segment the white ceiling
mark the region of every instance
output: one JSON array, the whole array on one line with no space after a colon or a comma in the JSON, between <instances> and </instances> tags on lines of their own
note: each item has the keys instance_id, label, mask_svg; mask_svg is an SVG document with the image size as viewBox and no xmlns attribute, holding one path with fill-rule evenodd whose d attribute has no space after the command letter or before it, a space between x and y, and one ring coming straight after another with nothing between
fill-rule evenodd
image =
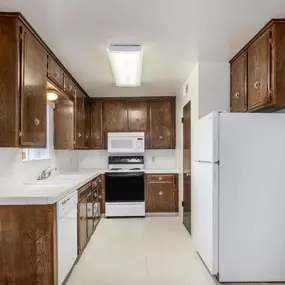
<instances>
[{"instance_id":1,"label":"white ceiling","mask_svg":"<svg viewBox=\"0 0 285 285\"><path fill-rule=\"evenodd\" d=\"M91 96L138 96L169 95L176 91L187 77L196 61L227 61L269 20L274 17L285 17L285 0L132 0L0 0L0 11L18 11L23 14L57 56L87 92ZM110 44L142 44L144 48L144 60L142 86L138 88L117 88L114 83L105 48Z\"/></svg>"}]
</instances>

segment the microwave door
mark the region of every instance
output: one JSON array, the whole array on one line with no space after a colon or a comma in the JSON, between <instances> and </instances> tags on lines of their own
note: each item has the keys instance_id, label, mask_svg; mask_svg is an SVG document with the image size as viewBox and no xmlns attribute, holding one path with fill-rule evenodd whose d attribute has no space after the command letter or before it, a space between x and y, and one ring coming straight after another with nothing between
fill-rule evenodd
<instances>
[{"instance_id":1,"label":"microwave door","mask_svg":"<svg viewBox=\"0 0 285 285\"><path fill-rule=\"evenodd\" d=\"M111 153L131 153L135 152L135 144L133 138L123 137L113 137L108 139L108 152Z\"/></svg>"}]
</instances>

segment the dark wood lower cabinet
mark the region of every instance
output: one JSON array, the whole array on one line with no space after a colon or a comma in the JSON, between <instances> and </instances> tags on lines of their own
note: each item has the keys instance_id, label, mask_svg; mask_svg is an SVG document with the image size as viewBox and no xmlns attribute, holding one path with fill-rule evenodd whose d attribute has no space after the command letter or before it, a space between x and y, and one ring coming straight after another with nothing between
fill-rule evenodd
<instances>
[{"instance_id":1,"label":"dark wood lower cabinet","mask_svg":"<svg viewBox=\"0 0 285 285\"><path fill-rule=\"evenodd\" d=\"M56 209L55 205L19 205L15 206L0 206L0 285L23 285L27 284L50 285L57 284L57 270L56 225Z\"/></svg>"},{"instance_id":2,"label":"dark wood lower cabinet","mask_svg":"<svg viewBox=\"0 0 285 285\"><path fill-rule=\"evenodd\" d=\"M178 195L177 178L177 174L147 174L145 177L145 190L146 208L146 212L160 213L161 212L178 212Z\"/></svg>"},{"instance_id":3,"label":"dark wood lower cabinet","mask_svg":"<svg viewBox=\"0 0 285 285\"><path fill-rule=\"evenodd\" d=\"M101 191L103 182L102 175L101 175L78 190L78 194L79 198L78 203L78 254L80 255L83 251L87 244L94 231L100 220L101 216L101 208L100 206L102 194Z\"/></svg>"}]
</instances>

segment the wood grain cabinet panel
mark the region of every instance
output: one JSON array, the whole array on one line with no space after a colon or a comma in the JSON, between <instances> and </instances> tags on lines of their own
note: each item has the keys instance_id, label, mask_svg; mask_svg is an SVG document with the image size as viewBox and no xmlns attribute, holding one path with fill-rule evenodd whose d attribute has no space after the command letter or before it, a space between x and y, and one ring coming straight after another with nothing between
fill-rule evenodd
<instances>
[{"instance_id":1,"label":"wood grain cabinet panel","mask_svg":"<svg viewBox=\"0 0 285 285\"><path fill-rule=\"evenodd\" d=\"M170 101L150 101L150 131L149 144L149 148L156 149L170 149L175 147L174 144L175 135L174 128L174 122L175 118L174 111L174 104Z\"/></svg>"},{"instance_id":2,"label":"wood grain cabinet panel","mask_svg":"<svg viewBox=\"0 0 285 285\"><path fill-rule=\"evenodd\" d=\"M78 89L76 89L74 93L75 95L75 115L74 113L75 119L75 129L74 133L75 139L74 138L75 144L75 148L84 148L85 146L85 124L84 105L84 96L82 92Z\"/></svg>"},{"instance_id":3,"label":"wood grain cabinet panel","mask_svg":"<svg viewBox=\"0 0 285 285\"><path fill-rule=\"evenodd\" d=\"M245 112L247 109L247 52L246 52L241 55L232 63L231 68L231 94L230 96L231 112Z\"/></svg>"},{"instance_id":4,"label":"wood grain cabinet panel","mask_svg":"<svg viewBox=\"0 0 285 285\"><path fill-rule=\"evenodd\" d=\"M146 208L146 212L178 212L178 197L177 178L176 174L169 175L171 174L163 175L165 174L147 174L146 177L145 186Z\"/></svg>"},{"instance_id":5,"label":"wood grain cabinet panel","mask_svg":"<svg viewBox=\"0 0 285 285\"><path fill-rule=\"evenodd\" d=\"M248 49L248 108L249 110L257 108L264 106L271 103L271 97L269 93L270 89L271 89L270 82L271 49L270 48L271 31L267 31L254 42Z\"/></svg>"},{"instance_id":6,"label":"wood grain cabinet panel","mask_svg":"<svg viewBox=\"0 0 285 285\"><path fill-rule=\"evenodd\" d=\"M84 129L84 146L85 148L89 148L90 146L90 135L91 119L90 108L90 104L89 100L85 95L84 97L84 111L83 109L84 124L85 128Z\"/></svg>"},{"instance_id":7,"label":"wood grain cabinet panel","mask_svg":"<svg viewBox=\"0 0 285 285\"><path fill-rule=\"evenodd\" d=\"M14 147L19 145L19 97L18 90L19 84L18 67L17 63L19 62L19 47L18 43L19 33L18 27L16 19L0 17L0 131L0 147Z\"/></svg>"},{"instance_id":8,"label":"wood grain cabinet panel","mask_svg":"<svg viewBox=\"0 0 285 285\"><path fill-rule=\"evenodd\" d=\"M128 104L128 130L132 132L144 132L148 130L148 105L149 105L147 101L129 101Z\"/></svg>"},{"instance_id":9,"label":"wood grain cabinet panel","mask_svg":"<svg viewBox=\"0 0 285 285\"><path fill-rule=\"evenodd\" d=\"M57 284L56 267L57 269L56 242L55 205L20 205L18 206L0 206L0 284L10 285L31 284L37 284L50 285Z\"/></svg>"},{"instance_id":10,"label":"wood grain cabinet panel","mask_svg":"<svg viewBox=\"0 0 285 285\"><path fill-rule=\"evenodd\" d=\"M22 80L21 105L21 146L42 147L42 148L46 147L46 117L47 109L46 111L47 99L46 94L47 84L47 80L46 76L47 72L47 55L45 49L29 30L23 26L21 28L21 43L20 43L22 58L22 69L21 76Z\"/></svg>"},{"instance_id":11,"label":"wood grain cabinet panel","mask_svg":"<svg viewBox=\"0 0 285 285\"><path fill-rule=\"evenodd\" d=\"M64 89L64 72L62 68L56 62L51 56L48 56L48 78L52 80L55 83L61 88Z\"/></svg>"},{"instance_id":12,"label":"wood grain cabinet panel","mask_svg":"<svg viewBox=\"0 0 285 285\"><path fill-rule=\"evenodd\" d=\"M109 101L104 101L103 104L103 114L104 130L107 132L122 132L127 131L127 102L125 101L115 101L111 100Z\"/></svg>"},{"instance_id":13,"label":"wood grain cabinet panel","mask_svg":"<svg viewBox=\"0 0 285 285\"><path fill-rule=\"evenodd\" d=\"M76 96L76 92L77 92L79 88L77 88L77 87L73 81L68 75L64 74L64 89L65 93L69 95L71 98ZM78 89L77 90L77 91L74 90Z\"/></svg>"},{"instance_id":14,"label":"wood grain cabinet panel","mask_svg":"<svg viewBox=\"0 0 285 285\"><path fill-rule=\"evenodd\" d=\"M73 144L74 136L74 105L72 101L66 98L59 98L55 101L54 118L54 149L73 149L74 143Z\"/></svg>"},{"instance_id":15,"label":"wood grain cabinet panel","mask_svg":"<svg viewBox=\"0 0 285 285\"><path fill-rule=\"evenodd\" d=\"M95 100L91 100L91 106L90 104L91 114L91 118L90 137L91 137L90 142L90 148L99 149L103 149L104 147L103 125L103 112L102 101Z\"/></svg>"},{"instance_id":16,"label":"wood grain cabinet panel","mask_svg":"<svg viewBox=\"0 0 285 285\"><path fill-rule=\"evenodd\" d=\"M78 254L81 254L83 251L87 243L88 236L87 229L87 192L78 202Z\"/></svg>"}]
</instances>

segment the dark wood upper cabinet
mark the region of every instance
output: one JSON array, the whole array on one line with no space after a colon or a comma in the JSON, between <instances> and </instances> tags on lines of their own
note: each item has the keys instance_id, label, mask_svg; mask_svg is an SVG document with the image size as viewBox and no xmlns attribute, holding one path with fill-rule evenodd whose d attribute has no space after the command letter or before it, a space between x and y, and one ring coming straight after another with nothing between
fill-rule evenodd
<instances>
[{"instance_id":1,"label":"dark wood upper cabinet","mask_svg":"<svg viewBox=\"0 0 285 285\"><path fill-rule=\"evenodd\" d=\"M285 83L284 79L285 73L285 19L274 19L267 23L255 37L230 61L231 67L231 111L236 112L242 112L246 111L253 112L273 112L285 108ZM241 59L243 54L247 54L247 59L245 62ZM247 104L244 106L242 102L247 95ZM242 80L245 79L245 87L242 91ZM246 75L242 74L242 70L246 70ZM242 67L245 63L245 69ZM237 100L235 96L239 97Z\"/></svg>"},{"instance_id":2,"label":"dark wood upper cabinet","mask_svg":"<svg viewBox=\"0 0 285 285\"><path fill-rule=\"evenodd\" d=\"M162 101L150 101L150 121L149 148L154 149L168 149L175 148L174 139L175 141L175 134L174 130L175 120L175 111L173 102L166 100Z\"/></svg>"},{"instance_id":3,"label":"dark wood upper cabinet","mask_svg":"<svg viewBox=\"0 0 285 285\"><path fill-rule=\"evenodd\" d=\"M128 130L132 132L144 132L148 130L148 102L146 101L129 101L128 104Z\"/></svg>"},{"instance_id":4,"label":"dark wood upper cabinet","mask_svg":"<svg viewBox=\"0 0 285 285\"><path fill-rule=\"evenodd\" d=\"M18 89L19 83L18 69L20 60L19 43L18 45L20 35L19 34L18 24L16 18L0 17L0 131L0 147L19 147L19 125L20 121L19 116L19 104L20 98Z\"/></svg>"},{"instance_id":5,"label":"dark wood upper cabinet","mask_svg":"<svg viewBox=\"0 0 285 285\"><path fill-rule=\"evenodd\" d=\"M62 68L56 62L51 56L48 56L48 78L53 81L52 82L57 84L57 85L63 89L64 87L64 72Z\"/></svg>"},{"instance_id":6,"label":"dark wood upper cabinet","mask_svg":"<svg viewBox=\"0 0 285 285\"><path fill-rule=\"evenodd\" d=\"M246 52L241 55L232 63L231 70L231 95L230 100L231 108L231 112L245 112L247 109L247 54Z\"/></svg>"},{"instance_id":7,"label":"dark wood upper cabinet","mask_svg":"<svg viewBox=\"0 0 285 285\"><path fill-rule=\"evenodd\" d=\"M85 148L89 148L90 144L90 135L91 119L90 108L90 104L89 100L85 95L84 97L84 108L83 112L84 122L84 146Z\"/></svg>"},{"instance_id":8,"label":"dark wood upper cabinet","mask_svg":"<svg viewBox=\"0 0 285 285\"><path fill-rule=\"evenodd\" d=\"M46 134L47 130L46 117L47 95L46 97L47 85L47 80L46 76L47 72L47 54L44 48L31 32L23 26L20 26L20 49L22 61L21 62L21 119L21 146L40 147L46 147Z\"/></svg>"},{"instance_id":9,"label":"dark wood upper cabinet","mask_svg":"<svg viewBox=\"0 0 285 285\"><path fill-rule=\"evenodd\" d=\"M115 101L111 100L109 101L107 100L103 102L103 116L104 130L107 132L122 132L127 131L127 102L125 101Z\"/></svg>"},{"instance_id":10,"label":"dark wood upper cabinet","mask_svg":"<svg viewBox=\"0 0 285 285\"><path fill-rule=\"evenodd\" d=\"M271 51L270 47L271 31L267 31L256 40L248 49L248 108L249 110L261 107L272 103L271 100L270 89L271 91L270 81L270 77Z\"/></svg>"},{"instance_id":11,"label":"dark wood upper cabinet","mask_svg":"<svg viewBox=\"0 0 285 285\"><path fill-rule=\"evenodd\" d=\"M84 148L85 146L85 124L84 105L84 96L82 92L78 89L76 89L74 93L75 99L75 115L74 113L75 121L75 128L74 132L75 140L74 138L75 144L75 148Z\"/></svg>"},{"instance_id":12,"label":"dark wood upper cabinet","mask_svg":"<svg viewBox=\"0 0 285 285\"><path fill-rule=\"evenodd\" d=\"M74 105L72 101L67 98L61 98L64 96L60 96L55 102L54 117L54 149L73 149L74 143L73 144L74 138L74 132L73 134L74 128Z\"/></svg>"},{"instance_id":13,"label":"dark wood upper cabinet","mask_svg":"<svg viewBox=\"0 0 285 285\"><path fill-rule=\"evenodd\" d=\"M90 148L99 149L100 149L104 148L104 144L103 125L103 116L102 118L103 112L103 105L101 100L98 100L92 99L90 105L91 115L90 140Z\"/></svg>"}]
</instances>

